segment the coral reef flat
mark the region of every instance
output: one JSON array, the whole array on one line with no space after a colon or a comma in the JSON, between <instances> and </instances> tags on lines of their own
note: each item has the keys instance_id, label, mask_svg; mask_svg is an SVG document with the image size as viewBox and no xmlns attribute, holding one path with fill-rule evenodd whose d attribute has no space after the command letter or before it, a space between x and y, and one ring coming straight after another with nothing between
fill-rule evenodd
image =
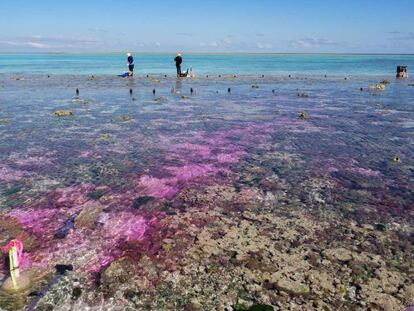
<instances>
[{"instance_id":1,"label":"coral reef flat","mask_svg":"<svg viewBox=\"0 0 414 311\"><path fill-rule=\"evenodd\" d=\"M395 80L385 76L353 77L228 75L183 79L152 75L147 77L121 78L109 76L0 74L0 247L18 238L24 245L23 259L20 265L22 289L14 290L9 277L7 254L0 258L0 310L184 310L188 311L299 310L400 311L414 303L414 104L413 80Z\"/></svg>"}]
</instances>

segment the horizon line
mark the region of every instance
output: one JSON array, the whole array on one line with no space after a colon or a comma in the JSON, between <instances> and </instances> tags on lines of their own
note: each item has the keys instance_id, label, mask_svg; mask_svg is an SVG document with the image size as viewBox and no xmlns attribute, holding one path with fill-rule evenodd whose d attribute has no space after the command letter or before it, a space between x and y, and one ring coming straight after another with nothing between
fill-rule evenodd
<instances>
[{"instance_id":1,"label":"horizon line","mask_svg":"<svg viewBox=\"0 0 414 311\"><path fill-rule=\"evenodd\" d=\"M219 51L215 52L201 51L180 52L183 54L215 55L238 55L236 54L245 55L404 55L409 56L414 55L414 53L407 53L373 52L253 52ZM125 51L105 51L107 52L99 51L35 51L13 52L5 52L0 51L0 54L40 54L63 55L89 55L93 54L104 55L112 54L116 55L121 54L125 54ZM141 54L161 54L159 55L168 54L175 54L178 52L167 51L163 52L157 51L147 51L143 52L135 51L131 51L129 52L137 55Z\"/></svg>"}]
</instances>

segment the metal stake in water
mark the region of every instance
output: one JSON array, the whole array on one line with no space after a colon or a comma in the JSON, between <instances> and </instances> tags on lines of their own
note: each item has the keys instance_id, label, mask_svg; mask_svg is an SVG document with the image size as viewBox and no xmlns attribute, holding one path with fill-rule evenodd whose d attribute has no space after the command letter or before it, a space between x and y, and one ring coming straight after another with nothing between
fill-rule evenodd
<instances>
[{"instance_id":1,"label":"metal stake in water","mask_svg":"<svg viewBox=\"0 0 414 311\"><path fill-rule=\"evenodd\" d=\"M18 286L17 281L20 276L20 269L19 271L21 260L22 262L23 254L23 244L21 241L17 240L11 240L7 245L1 248L4 253L8 253L9 256L10 274L14 290L18 290Z\"/></svg>"},{"instance_id":2,"label":"metal stake in water","mask_svg":"<svg viewBox=\"0 0 414 311\"><path fill-rule=\"evenodd\" d=\"M18 289L17 280L20 276L19 263L18 253L16 247L14 246L10 248L9 253L10 269L10 273L13 285L13 287L16 291Z\"/></svg>"}]
</instances>

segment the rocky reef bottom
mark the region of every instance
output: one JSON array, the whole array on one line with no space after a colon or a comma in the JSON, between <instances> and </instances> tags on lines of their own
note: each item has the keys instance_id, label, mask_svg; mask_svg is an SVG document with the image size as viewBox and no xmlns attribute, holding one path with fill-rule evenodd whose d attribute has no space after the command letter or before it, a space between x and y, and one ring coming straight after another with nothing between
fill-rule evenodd
<instances>
[{"instance_id":1,"label":"rocky reef bottom","mask_svg":"<svg viewBox=\"0 0 414 311\"><path fill-rule=\"evenodd\" d=\"M201 191L188 191L180 196L183 209L177 213L173 211L158 224L151 239L151 245L130 245L126 255L113 262L93 279L88 278L82 271L69 272L39 301L36 310L232 310L374 310L399 311L414 302L413 256L414 252L412 228L393 223L387 224L359 224L354 221L335 216L333 212L321 210L310 214L300 203L294 205L274 204L275 197L258 189L240 192L230 186L210 186ZM191 207L195 203L205 205L205 209Z\"/></svg>"},{"instance_id":2,"label":"rocky reef bottom","mask_svg":"<svg viewBox=\"0 0 414 311\"><path fill-rule=\"evenodd\" d=\"M413 181L414 93L406 80L385 81L383 77L242 77L201 78L186 80L157 77L122 79L116 77L0 75L1 102L0 111L0 247L15 239L24 243L17 291L9 275L7 253L0 257L0 310L15 311L141 310L170 311L326 311L402 311L414 303L414 196Z\"/></svg>"}]
</instances>

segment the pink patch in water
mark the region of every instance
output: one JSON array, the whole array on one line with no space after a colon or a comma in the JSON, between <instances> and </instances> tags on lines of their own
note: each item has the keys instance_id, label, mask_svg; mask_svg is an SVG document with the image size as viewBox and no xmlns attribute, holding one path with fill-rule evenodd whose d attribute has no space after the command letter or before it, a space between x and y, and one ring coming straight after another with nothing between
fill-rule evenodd
<instances>
[{"instance_id":1,"label":"pink patch in water","mask_svg":"<svg viewBox=\"0 0 414 311\"><path fill-rule=\"evenodd\" d=\"M201 145L189 143L183 143L185 144L180 144L174 145L174 148L178 149L176 150L181 150L190 151L195 155L205 158L209 157L211 153L211 151L210 147L205 145Z\"/></svg>"},{"instance_id":2,"label":"pink patch in water","mask_svg":"<svg viewBox=\"0 0 414 311\"><path fill-rule=\"evenodd\" d=\"M224 147L229 145L230 143L231 142L227 139L223 137L221 137L225 135L217 135L213 137L204 137L203 141L207 144L208 144L217 148L220 147Z\"/></svg>"},{"instance_id":3,"label":"pink patch in water","mask_svg":"<svg viewBox=\"0 0 414 311\"><path fill-rule=\"evenodd\" d=\"M10 168L7 166L0 165L0 180L2 181L9 182L18 180L28 175L28 172L23 171L19 170L14 170Z\"/></svg>"},{"instance_id":4,"label":"pink patch in water","mask_svg":"<svg viewBox=\"0 0 414 311\"><path fill-rule=\"evenodd\" d=\"M88 264L86 268L87 272L92 273L96 273L102 270L102 268L109 266L111 263L117 259L117 257L112 255L101 255L98 259L93 261Z\"/></svg>"},{"instance_id":5,"label":"pink patch in water","mask_svg":"<svg viewBox=\"0 0 414 311\"><path fill-rule=\"evenodd\" d=\"M88 151L82 151L79 156L82 158L102 158L97 152L90 150L86 150Z\"/></svg>"},{"instance_id":6,"label":"pink patch in water","mask_svg":"<svg viewBox=\"0 0 414 311\"><path fill-rule=\"evenodd\" d=\"M82 184L80 185L57 189L48 195L54 200L55 205L58 207L75 208L79 208L85 203L90 200L89 199L86 194L93 191L95 187L91 184Z\"/></svg>"},{"instance_id":7,"label":"pink patch in water","mask_svg":"<svg viewBox=\"0 0 414 311\"><path fill-rule=\"evenodd\" d=\"M33 157L29 157L18 159L14 162L18 165L23 166L40 166L49 165L53 164L53 158L51 158L43 156L31 156Z\"/></svg>"},{"instance_id":8,"label":"pink patch in water","mask_svg":"<svg viewBox=\"0 0 414 311\"><path fill-rule=\"evenodd\" d=\"M141 216L137 216L130 213L123 212L115 215L108 219L104 226L105 234L105 239L111 239L129 241L139 241L143 239L145 233L148 226L146 220Z\"/></svg>"},{"instance_id":9,"label":"pink patch in water","mask_svg":"<svg viewBox=\"0 0 414 311\"><path fill-rule=\"evenodd\" d=\"M29 254L28 254L24 252L22 258L21 262L19 262L19 267L23 269L25 269L31 267L31 260Z\"/></svg>"},{"instance_id":10,"label":"pink patch in water","mask_svg":"<svg viewBox=\"0 0 414 311\"><path fill-rule=\"evenodd\" d=\"M166 169L176 178L180 181L189 181L200 177L204 177L217 173L219 170L212 165L210 164L204 164L200 165L194 164L190 164L180 167L167 167Z\"/></svg>"},{"instance_id":11,"label":"pink patch in water","mask_svg":"<svg viewBox=\"0 0 414 311\"><path fill-rule=\"evenodd\" d=\"M231 164L238 163L240 159L240 157L236 154L225 154L221 153L217 155L217 161L222 164Z\"/></svg>"},{"instance_id":12,"label":"pink patch in water","mask_svg":"<svg viewBox=\"0 0 414 311\"><path fill-rule=\"evenodd\" d=\"M47 229L49 224L53 224L53 227L58 227L59 225L56 220L56 216L59 211L52 209L25 210L21 210L17 209L12 211L8 215L13 218L14 218L21 224L24 229L29 230L34 233L39 234L44 233Z\"/></svg>"},{"instance_id":13,"label":"pink patch in water","mask_svg":"<svg viewBox=\"0 0 414 311\"><path fill-rule=\"evenodd\" d=\"M177 180L172 178L163 178L161 179L146 175L141 177L138 183L138 187L142 189L142 192L146 195L152 196L158 198L162 198L171 199L177 194L179 190L176 186L177 184Z\"/></svg>"}]
</instances>

